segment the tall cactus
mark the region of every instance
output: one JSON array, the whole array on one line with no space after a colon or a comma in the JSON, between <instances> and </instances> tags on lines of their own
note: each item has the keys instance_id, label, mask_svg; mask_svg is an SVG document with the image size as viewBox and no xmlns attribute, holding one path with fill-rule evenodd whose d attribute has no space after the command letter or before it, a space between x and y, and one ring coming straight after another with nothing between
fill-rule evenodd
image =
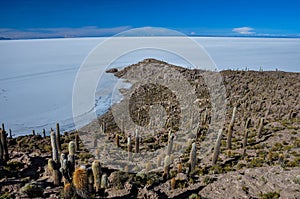
<instances>
[{"instance_id":1,"label":"tall cactus","mask_svg":"<svg viewBox=\"0 0 300 199\"><path fill-rule=\"evenodd\" d=\"M169 136L168 143L167 151L167 155L170 156L172 152L173 146L174 135L172 132Z\"/></svg>"},{"instance_id":2,"label":"tall cactus","mask_svg":"<svg viewBox=\"0 0 300 199\"><path fill-rule=\"evenodd\" d=\"M51 130L50 136L51 142L52 152L52 156L53 162L54 160L57 165L59 162L58 151L56 141L56 137L54 132L52 131Z\"/></svg>"},{"instance_id":3,"label":"tall cactus","mask_svg":"<svg viewBox=\"0 0 300 199\"><path fill-rule=\"evenodd\" d=\"M77 131L75 134L75 151L79 151L80 150L79 141L79 135Z\"/></svg>"},{"instance_id":4,"label":"tall cactus","mask_svg":"<svg viewBox=\"0 0 300 199\"><path fill-rule=\"evenodd\" d=\"M245 157L246 151L247 142L248 138L248 133L249 133L248 129L250 125L251 121L251 120L252 119L248 118L245 125L245 129L243 141L243 157Z\"/></svg>"},{"instance_id":5,"label":"tall cactus","mask_svg":"<svg viewBox=\"0 0 300 199\"><path fill-rule=\"evenodd\" d=\"M139 153L139 138L138 131L136 131L135 134L135 152L138 153Z\"/></svg>"},{"instance_id":6,"label":"tall cactus","mask_svg":"<svg viewBox=\"0 0 300 199\"><path fill-rule=\"evenodd\" d=\"M70 141L69 144L68 148L69 152L68 157L68 161L70 165L70 169L69 173L71 176L75 169L75 145L74 141Z\"/></svg>"},{"instance_id":7,"label":"tall cactus","mask_svg":"<svg viewBox=\"0 0 300 199\"><path fill-rule=\"evenodd\" d=\"M93 160L92 166L92 170L94 178L94 187L96 192L99 192L101 184L101 174L102 174L100 161L96 160L94 162Z\"/></svg>"},{"instance_id":8,"label":"tall cactus","mask_svg":"<svg viewBox=\"0 0 300 199\"><path fill-rule=\"evenodd\" d=\"M107 175L108 174L104 173L101 178L101 189L106 189L108 185L107 186L108 182Z\"/></svg>"},{"instance_id":9,"label":"tall cactus","mask_svg":"<svg viewBox=\"0 0 300 199\"><path fill-rule=\"evenodd\" d=\"M158 168L161 167L162 160L162 156L160 154L157 158L157 166Z\"/></svg>"},{"instance_id":10,"label":"tall cactus","mask_svg":"<svg viewBox=\"0 0 300 199\"><path fill-rule=\"evenodd\" d=\"M272 105L272 102L270 101L266 111L265 114L264 118L267 119Z\"/></svg>"},{"instance_id":11,"label":"tall cactus","mask_svg":"<svg viewBox=\"0 0 300 199\"><path fill-rule=\"evenodd\" d=\"M44 128L42 132L43 134L43 138L46 138L46 132Z\"/></svg>"},{"instance_id":12,"label":"tall cactus","mask_svg":"<svg viewBox=\"0 0 300 199\"><path fill-rule=\"evenodd\" d=\"M252 119L248 118L245 125L245 129L243 143L243 144L244 149L247 145L248 133L249 132L248 129L249 128L251 123L251 120Z\"/></svg>"},{"instance_id":13,"label":"tall cactus","mask_svg":"<svg viewBox=\"0 0 300 199\"><path fill-rule=\"evenodd\" d=\"M77 194L79 196L82 198L86 199L89 198L88 187L88 182L87 171L85 167L80 167L76 169L73 175L73 184Z\"/></svg>"},{"instance_id":14,"label":"tall cactus","mask_svg":"<svg viewBox=\"0 0 300 199\"><path fill-rule=\"evenodd\" d=\"M218 159L220 151L220 148L222 136L222 129L220 129L218 133L218 136L214 147L214 151L212 160L212 164L215 165Z\"/></svg>"},{"instance_id":15,"label":"tall cactus","mask_svg":"<svg viewBox=\"0 0 300 199\"><path fill-rule=\"evenodd\" d=\"M61 148L60 133L60 128L59 123L56 123L56 143L59 154L61 152Z\"/></svg>"},{"instance_id":16,"label":"tall cactus","mask_svg":"<svg viewBox=\"0 0 300 199\"><path fill-rule=\"evenodd\" d=\"M68 183L64 185L64 189L63 194L64 199L70 199L75 198L74 193L73 187L72 187L71 183Z\"/></svg>"},{"instance_id":17,"label":"tall cactus","mask_svg":"<svg viewBox=\"0 0 300 199\"><path fill-rule=\"evenodd\" d=\"M262 136L262 132L264 125L264 118L262 118L261 117L260 122L257 134L258 138L261 138Z\"/></svg>"},{"instance_id":18,"label":"tall cactus","mask_svg":"<svg viewBox=\"0 0 300 199\"><path fill-rule=\"evenodd\" d=\"M131 159L132 153L131 155L132 151L131 138L129 135L127 138L127 143L128 155L128 159L131 160Z\"/></svg>"},{"instance_id":19,"label":"tall cactus","mask_svg":"<svg viewBox=\"0 0 300 199\"><path fill-rule=\"evenodd\" d=\"M232 147L232 136L233 130L235 119L236 111L236 107L234 107L231 120L229 125L228 127L227 142L227 149L231 149Z\"/></svg>"},{"instance_id":20,"label":"tall cactus","mask_svg":"<svg viewBox=\"0 0 300 199\"><path fill-rule=\"evenodd\" d=\"M169 177L170 167L171 161L169 155L166 155L165 159L164 160L164 170L163 177L164 179L168 179Z\"/></svg>"},{"instance_id":21,"label":"tall cactus","mask_svg":"<svg viewBox=\"0 0 300 199\"><path fill-rule=\"evenodd\" d=\"M196 150L196 143L193 143L192 146L190 154L190 172L193 172L195 169L197 163Z\"/></svg>"},{"instance_id":22,"label":"tall cactus","mask_svg":"<svg viewBox=\"0 0 300 199\"><path fill-rule=\"evenodd\" d=\"M93 188L94 182L94 178L92 170L92 168L88 168L87 170L88 184L88 189L89 193L91 193L95 190Z\"/></svg>"},{"instance_id":23,"label":"tall cactus","mask_svg":"<svg viewBox=\"0 0 300 199\"><path fill-rule=\"evenodd\" d=\"M205 125L207 123L208 115L208 109L206 108L204 112L204 114L202 120L202 125Z\"/></svg>"},{"instance_id":24,"label":"tall cactus","mask_svg":"<svg viewBox=\"0 0 300 199\"><path fill-rule=\"evenodd\" d=\"M5 126L3 122L2 125L2 129L5 133L6 131L5 130Z\"/></svg>"},{"instance_id":25,"label":"tall cactus","mask_svg":"<svg viewBox=\"0 0 300 199\"><path fill-rule=\"evenodd\" d=\"M67 159L66 154L62 153L60 159L60 164L61 166L59 170L61 173L63 177L63 180L64 184L70 183L71 181L71 175L70 177L69 172L68 170L70 169L69 166Z\"/></svg>"},{"instance_id":26,"label":"tall cactus","mask_svg":"<svg viewBox=\"0 0 300 199\"><path fill-rule=\"evenodd\" d=\"M7 142L7 134L4 127L4 124L2 124L2 129L0 128L1 139L2 151L2 157L5 162L7 162L9 160L9 156Z\"/></svg>"},{"instance_id":27,"label":"tall cactus","mask_svg":"<svg viewBox=\"0 0 300 199\"><path fill-rule=\"evenodd\" d=\"M173 177L170 182L171 189L174 190L176 187L176 179L177 178Z\"/></svg>"},{"instance_id":28,"label":"tall cactus","mask_svg":"<svg viewBox=\"0 0 300 199\"><path fill-rule=\"evenodd\" d=\"M99 135L95 134L93 140L93 148L97 148L98 146L98 136Z\"/></svg>"},{"instance_id":29,"label":"tall cactus","mask_svg":"<svg viewBox=\"0 0 300 199\"><path fill-rule=\"evenodd\" d=\"M13 130L9 129L9 138L12 139L12 131Z\"/></svg>"},{"instance_id":30,"label":"tall cactus","mask_svg":"<svg viewBox=\"0 0 300 199\"><path fill-rule=\"evenodd\" d=\"M116 143L117 147L120 147L120 143L119 138L120 140L119 135L120 134L116 134Z\"/></svg>"},{"instance_id":31,"label":"tall cactus","mask_svg":"<svg viewBox=\"0 0 300 199\"><path fill-rule=\"evenodd\" d=\"M3 154L2 137L2 130L0 127L0 165L1 167L4 161Z\"/></svg>"},{"instance_id":32,"label":"tall cactus","mask_svg":"<svg viewBox=\"0 0 300 199\"><path fill-rule=\"evenodd\" d=\"M50 158L48 161L48 168L52 174L53 182L53 183L55 186L59 186L60 184L60 174L58 170L57 164L54 160Z\"/></svg>"}]
</instances>

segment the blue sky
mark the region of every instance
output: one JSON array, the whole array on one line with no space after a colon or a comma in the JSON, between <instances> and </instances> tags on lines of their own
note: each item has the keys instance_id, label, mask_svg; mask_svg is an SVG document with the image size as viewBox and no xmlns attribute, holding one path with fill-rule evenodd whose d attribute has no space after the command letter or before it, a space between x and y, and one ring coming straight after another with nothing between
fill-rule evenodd
<instances>
[{"instance_id":1,"label":"blue sky","mask_svg":"<svg viewBox=\"0 0 300 199\"><path fill-rule=\"evenodd\" d=\"M296 0L275 0L271 1L257 0L246 1L240 0L209 0L191 1L187 0L183 1L126 1L122 0L100 1L81 1L77 0L71 1L27 0L13 1L4 0L0 2L0 37L20 38L49 37L90 36L109 36L131 28L148 27L161 27L173 29L191 35L250 36L300 36L300 3Z\"/></svg>"}]
</instances>

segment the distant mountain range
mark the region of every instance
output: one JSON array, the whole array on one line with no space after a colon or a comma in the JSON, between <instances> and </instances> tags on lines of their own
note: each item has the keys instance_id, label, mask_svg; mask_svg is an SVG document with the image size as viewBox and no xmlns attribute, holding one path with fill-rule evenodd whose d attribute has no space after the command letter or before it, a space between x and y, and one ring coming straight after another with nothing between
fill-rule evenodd
<instances>
[{"instance_id":1,"label":"distant mountain range","mask_svg":"<svg viewBox=\"0 0 300 199\"><path fill-rule=\"evenodd\" d=\"M1 37L0 36L0 40L11 40L11 38Z\"/></svg>"},{"instance_id":2,"label":"distant mountain range","mask_svg":"<svg viewBox=\"0 0 300 199\"><path fill-rule=\"evenodd\" d=\"M189 37L220 37L239 38L300 38L300 35L186 35ZM16 38L0 37L0 40L13 40L32 39L47 39L66 38L85 38L90 37L88 38L97 37L110 37L114 36L104 35L106 36L73 36L75 37L70 36L66 37L64 36L42 37ZM138 35L124 35L127 37L150 37L154 35L146 35L142 36ZM164 36L170 37L174 36L175 37L179 35L156 35L159 37L166 37Z\"/></svg>"}]
</instances>

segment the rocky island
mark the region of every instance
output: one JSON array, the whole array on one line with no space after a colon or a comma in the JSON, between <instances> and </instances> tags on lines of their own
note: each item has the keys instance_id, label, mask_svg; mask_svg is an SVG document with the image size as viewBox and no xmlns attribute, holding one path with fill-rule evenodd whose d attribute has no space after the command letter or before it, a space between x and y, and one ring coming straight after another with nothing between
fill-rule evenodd
<instances>
[{"instance_id":1,"label":"rocky island","mask_svg":"<svg viewBox=\"0 0 300 199\"><path fill-rule=\"evenodd\" d=\"M106 71L131 83L132 88L120 90L125 98L119 103L114 105L96 120L74 132L60 132L59 123L49 135L45 132L13 138L3 124L1 129L0 166L0 198L147 198L296 198L300 198L300 74L277 71L240 71L229 70L218 72L184 68L153 59L147 59L119 70L115 69ZM224 121L221 128L211 128L217 107L213 106L215 100L211 94L214 88L220 93L220 89L207 84L206 75L211 75L220 74L225 95L216 97L224 102ZM172 76L166 84L172 83L175 78L182 77L195 91L181 97L193 99L193 109L187 111L174 91L159 82ZM122 162L122 153L133 159L139 154L154 153L161 150L157 156L140 164L126 164L127 159ZM214 141L203 156L203 145L211 133L215 134ZM187 147L183 148L176 141L183 138ZM120 117L124 111L121 107L127 107L128 117ZM149 74L148 67L154 69L153 74ZM174 72L167 76L165 70ZM103 143L109 143L110 149ZM179 137L183 134L189 137ZM158 82L154 83L153 76Z\"/></svg>"}]
</instances>

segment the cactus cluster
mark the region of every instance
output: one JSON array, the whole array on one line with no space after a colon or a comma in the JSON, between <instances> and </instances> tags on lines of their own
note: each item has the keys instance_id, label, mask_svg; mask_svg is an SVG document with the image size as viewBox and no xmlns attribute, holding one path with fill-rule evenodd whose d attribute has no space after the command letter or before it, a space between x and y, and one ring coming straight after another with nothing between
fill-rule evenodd
<instances>
[{"instance_id":1,"label":"cactus cluster","mask_svg":"<svg viewBox=\"0 0 300 199\"><path fill-rule=\"evenodd\" d=\"M107 188L107 174L102 174L100 162L96 160L92 163L92 167L87 169L83 166L75 169L75 159L76 145L76 141L70 141L68 148L69 154L60 153L60 157L58 156L59 152L57 145L57 141L56 134L52 131L50 135L52 150L52 159L49 159L48 164L49 169L52 173L53 181L54 185L56 186L60 185L62 177L63 177L64 187L64 196L67 198L71 198L75 195L82 198L90 198L90 192L96 191L94 192L98 193L101 188Z\"/></svg>"},{"instance_id":2,"label":"cactus cluster","mask_svg":"<svg viewBox=\"0 0 300 199\"><path fill-rule=\"evenodd\" d=\"M102 172L100 161L96 160L94 160L91 167L90 168L86 168L85 166L78 167L74 172L72 178L72 182L71 182L74 188L76 195L80 197L81 198L90 198L90 194L94 192L94 193L98 194L102 190L106 188L107 188L108 184L107 174ZM70 189L66 190L64 191L74 191ZM70 195L69 193L65 193L65 195Z\"/></svg>"}]
</instances>

